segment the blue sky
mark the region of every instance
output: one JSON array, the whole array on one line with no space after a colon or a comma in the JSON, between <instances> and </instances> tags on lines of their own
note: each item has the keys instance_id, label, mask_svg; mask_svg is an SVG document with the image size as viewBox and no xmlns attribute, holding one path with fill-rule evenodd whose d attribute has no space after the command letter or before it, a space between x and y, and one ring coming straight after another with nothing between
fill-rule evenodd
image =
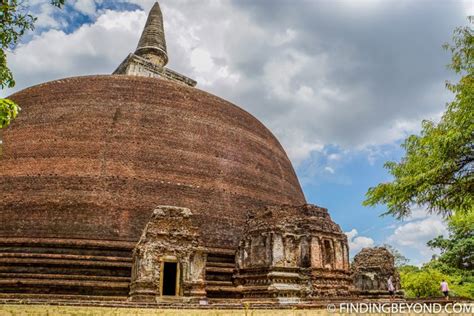
<instances>
[{"instance_id":1,"label":"blue sky","mask_svg":"<svg viewBox=\"0 0 474 316\"><path fill-rule=\"evenodd\" d=\"M348 235L352 254L367 246L389 243L417 264L428 261L433 253L426 246L426 241L447 231L441 217L428 214L421 208L414 207L412 217L402 222L380 215L384 210L383 206L368 208L360 206L368 187L390 179L382 164L388 160L399 160L403 153L399 145L406 136L419 130L421 119L437 120L451 97L444 87L445 80L455 80L445 66L449 61L449 55L440 48L443 43L450 40L453 29L467 23L466 16L473 13L474 1L342 0L278 0L274 1L220 0L161 0L171 68L199 81L197 87L234 102L260 119L279 139L293 162L308 201L329 209L332 217ZM30 0L32 12L38 16L36 30L25 36L23 42L7 54L17 82L16 88L1 92L3 96L28 86L55 79L86 74L111 73L127 54L134 50L153 0L70 0L62 11L51 7L46 0Z\"/></svg>"}]
</instances>

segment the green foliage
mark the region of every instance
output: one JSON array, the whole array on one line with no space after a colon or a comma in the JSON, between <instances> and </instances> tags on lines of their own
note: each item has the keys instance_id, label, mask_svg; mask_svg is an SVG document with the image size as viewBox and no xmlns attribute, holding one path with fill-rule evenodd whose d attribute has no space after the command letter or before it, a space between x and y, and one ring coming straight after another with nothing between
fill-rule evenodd
<instances>
[{"instance_id":1,"label":"green foliage","mask_svg":"<svg viewBox=\"0 0 474 316\"><path fill-rule=\"evenodd\" d=\"M380 184L368 190L364 205L386 204L387 210L384 215L390 214L400 219L410 215L410 208L415 205L427 208L429 212L444 215L448 222L449 237L440 236L428 242L429 247L440 250L441 254L421 268L406 265L399 268L402 286L408 297L432 297L441 295L440 283L443 278L449 283L451 295L474 299L474 69L474 30L472 26L473 20L471 16L468 26L455 29L452 45L446 43L443 47L453 55L449 67L461 77L456 84L447 82L446 86L454 95L454 100L447 107L439 123L423 121L421 135L410 135L401 146L405 151L405 155L400 162L387 162L385 166L393 177L393 181Z\"/></svg>"},{"instance_id":2,"label":"green foliage","mask_svg":"<svg viewBox=\"0 0 474 316\"><path fill-rule=\"evenodd\" d=\"M407 297L415 297L419 298L424 297L433 297L440 296L441 293L440 288L440 284L443 279L448 279L446 275L437 270L433 269L420 269L414 266L407 266L399 269L401 281L401 286L405 293Z\"/></svg>"},{"instance_id":3,"label":"green foliage","mask_svg":"<svg viewBox=\"0 0 474 316\"><path fill-rule=\"evenodd\" d=\"M468 298L474 299L474 271L470 270L462 270L448 265L436 259L426 264L423 268L435 269L446 275L449 283L450 291L453 296L467 297Z\"/></svg>"},{"instance_id":4,"label":"green foliage","mask_svg":"<svg viewBox=\"0 0 474 316\"><path fill-rule=\"evenodd\" d=\"M11 72L7 65L6 54L6 50L14 47L25 32L34 28L35 18L26 12L25 8L15 0L10 1L3 1L0 5L0 44L1 48L0 59L0 86L2 89L6 87L13 87L15 83Z\"/></svg>"},{"instance_id":5,"label":"green foliage","mask_svg":"<svg viewBox=\"0 0 474 316\"><path fill-rule=\"evenodd\" d=\"M473 71L474 47L474 30L472 26L473 19L469 18L470 25L455 30L452 45L447 44L443 46L452 53L452 61L449 67L462 77L457 84L447 83L447 88L454 93L455 97L453 101L447 105L446 111L438 124L430 121L423 121L421 135L410 135L401 146L405 149L405 155L400 162L387 162L385 166L394 178L393 182L383 183L369 189L363 204L367 206L372 206L378 204L385 204L387 208L385 215L390 214L400 219L410 215L410 206L417 205L427 207L430 212L446 215L456 211L464 213L474 210L474 75Z\"/></svg>"},{"instance_id":6,"label":"green foliage","mask_svg":"<svg viewBox=\"0 0 474 316\"><path fill-rule=\"evenodd\" d=\"M438 261L434 260L421 268L414 266L404 266L399 268L402 289L404 290L407 297L414 298L438 297L442 295L440 288L440 284L443 279L447 281L450 289L450 296L460 297L474 299L474 277L471 272L462 271L450 268L446 268L449 272L443 271L443 267L441 267Z\"/></svg>"},{"instance_id":7,"label":"green foliage","mask_svg":"<svg viewBox=\"0 0 474 316\"><path fill-rule=\"evenodd\" d=\"M12 49L16 46L23 35L28 31L34 29L34 25L36 18L29 13L23 1L13 0L0 1L0 87L1 89L14 87L15 83L12 73L7 64L7 60L6 51ZM11 120L15 118L20 108L10 100L6 99L0 99L0 128L8 126ZM51 4L57 7L64 5L65 0L51 0Z\"/></svg>"},{"instance_id":8,"label":"green foliage","mask_svg":"<svg viewBox=\"0 0 474 316\"><path fill-rule=\"evenodd\" d=\"M474 270L473 266L474 242L474 211L466 213L456 213L448 219L448 227L450 234L448 238L440 236L428 242L428 245L433 248L438 248L441 252L440 256L433 259L420 269L413 266L402 266L399 270L401 277L402 288L405 289L407 296L412 297L426 297L440 295L439 289L437 295L435 291L436 284L440 278L448 281L451 295L474 299ZM429 281L428 275L434 280Z\"/></svg>"},{"instance_id":9,"label":"green foliage","mask_svg":"<svg viewBox=\"0 0 474 316\"><path fill-rule=\"evenodd\" d=\"M474 210L466 213L456 213L448 219L449 238L439 236L428 242L428 246L434 249L438 248L441 252L441 255L436 259L442 266L451 267L455 269L470 271L474 270Z\"/></svg>"},{"instance_id":10,"label":"green foliage","mask_svg":"<svg viewBox=\"0 0 474 316\"><path fill-rule=\"evenodd\" d=\"M17 116L20 109L17 104L16 104L12 101L8 99L0 99L0 128L3 128L9 125L10 122Z\"/></svg>"}]
</instances>

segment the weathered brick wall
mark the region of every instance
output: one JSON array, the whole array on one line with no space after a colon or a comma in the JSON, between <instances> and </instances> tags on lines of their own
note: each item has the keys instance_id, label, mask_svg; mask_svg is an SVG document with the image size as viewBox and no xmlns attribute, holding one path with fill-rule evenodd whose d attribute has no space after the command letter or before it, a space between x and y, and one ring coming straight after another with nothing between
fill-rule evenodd
<instances>
[{"instance_id":1,"label":"weathered brick wall","mask_svg":"<svg viewBox=\"0 0 474 316\"><path fill-rule=\"evenodd\" d=\"M392 276L392 283L397 291L400 289L400 277L395 265L394 257L386 247L374 247L372 248L363 248L355 257L351 269L354 286L363 294L367 294L369 292L380 291L384 293L388 293L388 279Z\"/></svg>"},{"instance_id":2,"label":"weathered brick wall","mask_svg":"<svg viewBox=\"0 0 474 316\"><path fill-rule=\"evenodd\" d=\"M137 241L155 205L173 205L190 208L196 216L202 231L201 235L206 245L217 247L235 247L242 231L246 210L268 204L304 204L305 200L294 171L283 149L275 138L260 122L243 110L219 98L199 90L159 79L123 76L92 76L64 79L29 88L11 96L23 109L20 116L4 133L4 149L0 167L0 237L41 237Z\"/></svg>"}]
</instances>

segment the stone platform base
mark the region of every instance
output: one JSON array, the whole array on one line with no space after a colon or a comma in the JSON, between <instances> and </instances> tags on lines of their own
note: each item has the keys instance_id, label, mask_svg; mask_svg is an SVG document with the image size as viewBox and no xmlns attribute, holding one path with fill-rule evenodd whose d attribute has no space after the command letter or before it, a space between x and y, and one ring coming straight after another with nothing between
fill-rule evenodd
<instances>
[{"instance_id":1,"label":"stone platform base","mask_svg":"<svg viewBox=\"0 0 474 316\"><path fill-rule=\"evenodd\" d=\"M348 298L326 299L316 299L291 302L286 301L282 303L271 299L251 300L229 299L209 299L204 302L194 301L189 302L175 301L135 302L126 299L128 297L94 296L52 295L10 295L0 294L0 306L5 305L37 305L60 306L79 306L100 307L133 308L174 309L235 309L239 310L244 309L327 309L329 305L337 305L343 303L401 303L406 301L402 299L394 299L396 300L382 299L377 300L369 299Z\"/></svg>"},{"instance_id":2,"label":"stone platform base","mask_svg":"<svg viewBox=\"0 0 474 316\"><path fill-rule=\"evenodd\" d=\"M341 304L355 304L359 303L372 304L381 304L386 303L395 304L412 303L438 304L443 305L449 303L469 303L474 304L474 302L457 298L450 298L449 302L441 298L420 299L384 298L375 299L358 297L338 298L331 298L303 300L299 302L281 304L274 300L270 299L251 300L229 299L209 299L200 302L198 301L184 302L180 301L144 302L134 302L127 300L127 297L98 296L50 295L20 295L0 294L0 312L3 306L11 305L34 306L64 306L87 307L108 307L112 308L151 309L195 310L292 310L296 309L301 310L327 310L332 307L337 307Z\"/></svg>"}]
</instances>

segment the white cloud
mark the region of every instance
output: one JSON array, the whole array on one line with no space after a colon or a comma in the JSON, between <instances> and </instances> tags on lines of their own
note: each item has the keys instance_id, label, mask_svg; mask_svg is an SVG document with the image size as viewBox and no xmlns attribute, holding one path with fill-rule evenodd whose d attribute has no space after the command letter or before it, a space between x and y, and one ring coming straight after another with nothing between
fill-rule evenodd
<instances>
[{"instance_id":1,"label":"white cloud","mask_svg":"<svg viewBox=\"0 0 474 316\"><path fill-rule=\"evenodd\" d=\"M337 161L341 160L342 156L341 154L337 153L332 153L327 156L327 157L329 161Z\"/></svg>"},{"instance_id":2,"label":"white cloud","mask_svg":"<svg viewBox=\"0 0 474 316\"><path fill-rule=\"evenodd\" d=\"M351 257L358 253L361 249L368 247L373 247L374 245L374 241L372 238L363 236L358 236L358 232L355 228L350 231L345 233L348 238L349 246L350 253Z\"/></svg>"},{"instance_id":3,"label":"white cloud","mask_svg":"<svg viewBox=\"0 0 474 316\"><path fill-rule=\"evenodd\" d=\"M35 27L38 28L59 28L63 26L64 26L63 21L57 18L54 18L53 15L57 9L49 3L41 3L34 9L37 20L35 23Z\"/></svg>"},{"instance_id":4,"label":"white cloud","mask_svg":"<svg viewBox=\"0 0 474 316\"><path fill-rule=\"evenodd\" d=\"M335 170L331 167L327 166L323 169L326 171L331 174L334 174L335 172Z\"/></svg>"},{"instance_id":5,"label":"white cloud","mask_svg":"<svg viewBox=\"0 0 474 316\"><path fill-rule=\"evenodd\" d=\"M462 1L464 8L466 17L474 15L474 2L471 0L462 0Z\"/></svg>"},{"instance_id":6,"label":"white cloud","mask_svg":"<svg viewBox=\"0 0 474 316\"><path fill-rule=\"evenodd\" d=\"M349 151L373 153L380 145L393 143L418 130L420 120L440 112L447 97L443 84L445 77L441 77L446 59L439 58L441 51L438 46L447 39L433 36L441 26L434 30L421 21L416 29L418 41L414 44L406 34L407 27L412 30L411 22L419 20L419 9L429 20L437 20L438 8L432 5L427 12L422 5L406 8L406 3L366 0L355 5L350 1L339 3L328 2L317 6L313 3L302 3L296 6L283 1L277 5L260 2L236 2L227 0L191 1L161 0L160 4L163 12L171 68L198 80L199 87L238 104L261 120L276 134L296 166L316 153L324 155L326 146L336 146L345 152ZM65 19L53 19L53 7L41 4L38 25L44 28L57 28L38 34L29 43L20 46L8 58L20 88L52 79L77 75L112 72L127 54L134 50L146 17L143 11L128 12L98 11L95 0L76 0L69 5L97 20L90 25L84 25L69 34L63 33ZM130 0L148 11L156 0ZM333 164L311 164L323 172L326 167L336 170ZM434 53L434 44L440 53ZM378 36L389 32L391 36ZM357 9L357 14L347 14ZM39 6L39 0L31 0ZM396 23L402 20L410 23Z\"/></svg>"},{"instance_id":7,"label":"white cloud","mask_svg":"<svg viewBox=\"0 0 474 316\"><path fill-rule=\"evenodd\" d=\"M465 23L465 13L472 9L471 1L440 6L431 6L403 1L379 1L375 0L334 2L302 2L295 5L290 1L279 2L214 0L205 1L161 0L170 62L169 67L197 80L199 87L233 102L252 113L276 134L294 164L305 167L302 183L310 178L330 177L345 185L352 181L338 169L356 153L364 152L372 163L377 159L389 157L387 147L419 129L421 118L438 118L445 102L451 97L443 87L447 78L444 66L450 58L439 46L449 39L453 26ZM16 90L53 79L86 74L111 73L136 46L148 11L156 0L130 0L147 11L122 12L97 10L96 1L86 0L70 1L69 6L90 16L92 23L70 31L69 20L56 14L57 10L42 0L30 0L38 9L37 33L7 56L17 82ZM446 230L440 218L422 216L422 211L415 211L411 219L392 228L391 243L410 250L427 252L425 241ZM374 244L373 238L358 235L354 228L350 239L352 252ZM2 91L4 97L14 90Z\"/></svg>"},{"instance_id":8,"label":"white cloud","mask_svg":"<svg viewBox=\"0 0 474 316\"><path fill-rule=\"evenodd\" d=\"M135 46L146 17L145 13L141 11L127 12L105 11L92 25L83 25L72 33L68 34L60 30L50 30L37 35L28 43L19 45L14 52L8 54L9 64L19 84L16 89L51 80L72 76L103 73L107 74L111 73ZM1 91L6 94L12 92L12 90Z\"/></svg>"},{"instance_id":9,"label":"white cloud","mask_svg":"<svg viewBox=\"0 0 474 316\"><path fill-rule=\"evenodd\" d=\"M96 2L93 0L78 0L72 3L72 4L75 9L82 13L90 16L94 16L96 13Z\"/></svg>"},{"instance_id":10,"label":"white cloud","mask_svg":"<svg viewBox=\"0 0 474 316\"><path fill-rule=\"evenodd\" d=\"M415 221L413 220L425 219L429 217L437 218L441 219L437 216L433 216L433 215L428 213L426 209L423 208L418 206L415 206L411 208L411 213L409 217L405 220L408 222Z\"/></svg>"},{"instance_id":11,"label":"white cloud","mask_svg":"<svg viewBox=\"0 0 474 316\"><path fill-rule=\"evenodd\" d=\"M407 219L405 223L397 225L392 234L387 238L387 242L396 246L406 252L418 251L427 261L437 252L433 250L426 245L428 241L440 235L448 236L447 228L444 220L440 216L428 214L425 209L415 208L412 212L411 217Z\"/></svg>"},{"instance_id":12,"label":"white cloud","mask_svg":"<svg viewBox=\"0 0 474 316\"><path fill-rule=\"evenodd\" d=\"M288 43L292 41L297 36L297 32L294 30L290 28L288 28L282 33L278 33L275 35L274 36L273 41L273 45L278 46L280 46Z\"/></svg>"}]
</instances>

